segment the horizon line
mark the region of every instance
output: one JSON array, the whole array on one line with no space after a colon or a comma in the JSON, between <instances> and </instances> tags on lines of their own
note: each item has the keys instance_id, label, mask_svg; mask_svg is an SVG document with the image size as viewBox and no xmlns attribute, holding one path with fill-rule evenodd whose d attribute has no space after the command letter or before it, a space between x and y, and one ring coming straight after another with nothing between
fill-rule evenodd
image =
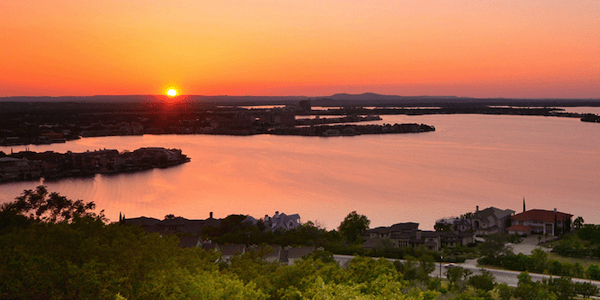
<instances>
[{"instance_id":1,"label":"horizon line","mask_svg":"<svg viewBox=\"0 0 600 300\"><path fill-rule=\"evenodd\" d=\"M482 100L491 99L514 100L600 100L600 97L596 98L570 97L489 97L476 97L449 95L413 95L409 96L390 94L382 94L369 92L355 94L349 93L337 93L329 95L310 96L302 95L219 95L211 95L183 94L175 96L173 98L192 97L247 97L282 98L300 97L309 98L325 98L337 96L373 96L407 98L449 98ZM69 95L51 96L47 95L35 96L17 95L9 96L0 96L0 99L5 98L82 98L105 97L170 97L162 94L99 94L97 95Z\"/></svg>"}]
</instances>

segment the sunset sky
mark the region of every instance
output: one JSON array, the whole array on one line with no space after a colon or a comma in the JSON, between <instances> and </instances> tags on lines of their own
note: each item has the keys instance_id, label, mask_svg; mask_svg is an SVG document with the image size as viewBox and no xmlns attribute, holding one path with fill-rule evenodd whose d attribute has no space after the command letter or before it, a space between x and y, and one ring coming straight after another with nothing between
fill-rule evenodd
<instances>
[{"instance_id":1,"label":"sunset sky","mask_svg":"<svg viewBox=\"0 0 600 300\"><path fill-rule=\"evenodd\" d=\"M425 95L451 95L473 97L505 97L600 98L600 0L594 0L381 0L365 1L301 0L210 1L194 0L4 0L0 2L0 96L71 96L135 94L164 94L168 87L176 87L182 95L300 95L313 96L370 92L408 96Z\"/></svg>"}]
</instances>

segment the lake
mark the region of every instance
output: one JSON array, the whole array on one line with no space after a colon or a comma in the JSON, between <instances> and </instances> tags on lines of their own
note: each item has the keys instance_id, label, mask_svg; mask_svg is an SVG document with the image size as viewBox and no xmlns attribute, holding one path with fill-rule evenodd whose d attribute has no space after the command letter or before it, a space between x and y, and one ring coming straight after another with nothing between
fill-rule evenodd
<instances>
[{"instance_id":1,"label":"lake","mask_svg":"<svg viewBox=\"0 0 600 300\"><path fill-rule=\"evenodd\" d=\"M278 136L155 135L87 138L63 144L28 146L31 151L81 152L106 148L122 151L152 146L182 149L192 160L186 164L166 169L157 169L134 173L45 181L48 188L70 198L96 202L98 209L105 209L107 217L114 222L122 212L127 218L143 216L162 218L167 214L203 219L213 212L216 218L223 218L230 214L247 214L259 218L279 212L300 214L303 222L310 220L330 229L336 228L348 213L355 210L371 219L371 227L391 225L400 222L419 222L422 229L432 229L436 219L458 215L491 206L522 211L522 202L525 197L528 209L556 209L584 218L587 223L600 223L600 124L581 122L577 119L533 116L461 115L434 115L416 116L394 115L374 123L424 123L436 126L436 131L427 133L322 138L318 137ZM40 181L0 184L0 202L11 201L25 189L34 189ZM26 146L13 146L13 152L24 150ZM12 147L0 147L0 151L10 153Z\"/></svg>"}]
</instances>

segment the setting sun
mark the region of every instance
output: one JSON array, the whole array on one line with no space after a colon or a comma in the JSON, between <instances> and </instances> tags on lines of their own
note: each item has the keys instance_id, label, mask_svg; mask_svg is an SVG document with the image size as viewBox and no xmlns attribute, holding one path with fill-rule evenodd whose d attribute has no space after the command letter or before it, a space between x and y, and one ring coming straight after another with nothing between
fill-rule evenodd
<instances>
[{"instance_id":1,"label":"setting sun","mask_svg":"<svg viewBox=\"0 0 600 300\"><path fill-rule=\"evenodd\" d=\"M177 93L178 93L176 89L168 89L167 91L167 95L171 97L173 97L177 95Z\"/></svg>"}]
</instances>

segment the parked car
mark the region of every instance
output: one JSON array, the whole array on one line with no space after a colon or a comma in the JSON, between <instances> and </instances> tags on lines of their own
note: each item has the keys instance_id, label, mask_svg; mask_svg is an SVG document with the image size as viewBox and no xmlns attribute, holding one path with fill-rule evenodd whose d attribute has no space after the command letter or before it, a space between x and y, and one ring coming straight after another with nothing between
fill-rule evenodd
<instances>
[{"instance_id":1,"label":"parked car","mask_svg":"<svg viewBox=\"0 0 600 300\"><path fill-rule=\"evenodd\" d=\"M448 263L444 265L444 268L448 269L456 267L457 265L453 263Z\"/></svg>"}]
</instances>

